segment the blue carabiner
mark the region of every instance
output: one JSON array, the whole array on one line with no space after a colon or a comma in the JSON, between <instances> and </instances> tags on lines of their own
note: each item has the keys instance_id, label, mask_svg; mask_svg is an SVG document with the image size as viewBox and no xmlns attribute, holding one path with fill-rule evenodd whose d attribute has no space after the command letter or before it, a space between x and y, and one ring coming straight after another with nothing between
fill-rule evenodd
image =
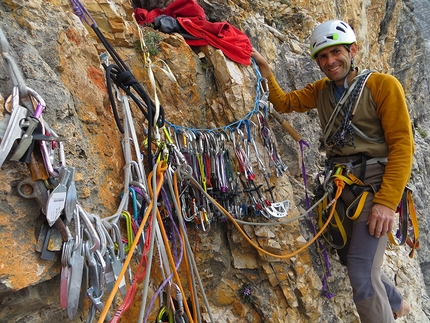
<instances>
[{"instance_id":1,"label":"blue carabiner","mask_svg":"<svg viewBox=\"0 0 430 323\"><path fill-rule=\"evenodd\" d=\"M139 214L139 210L137 204L136 192L134 188L130 187L129 188L129 192L130 192L132 196L133 212L133 218L136 223L138 223Z\"/></svg>"},{"instance_id":2,"label":"blue carabiner","mask_svg":"<svg viewBox=\"0 0 430 323\"><path fill-rule=\"evenodd\" d=\"M130 187L129 188L129 194L130 192L132 197L133 211L133 219L137 224L137 222L139 215L139 209L137 203L136 192L134 188ZM122 191L120 195L120 198L122 198L124 193L124 191Z\"/></svg>"}]
</instances>

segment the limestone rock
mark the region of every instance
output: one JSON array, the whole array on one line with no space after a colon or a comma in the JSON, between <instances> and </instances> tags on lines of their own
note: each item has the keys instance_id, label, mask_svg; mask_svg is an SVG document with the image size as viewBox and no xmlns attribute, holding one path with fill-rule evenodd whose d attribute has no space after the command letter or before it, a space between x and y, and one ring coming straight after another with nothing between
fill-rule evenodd
<instances>
[{"instance_id":1,"label":"limestone rock","mask_svg":"<svg viewBox=\"0 0 430 323\"><path fill-rule=\"evenodd\" d=\"M425 60L428 49L428 22L412 7L430 10L427 2L416 0L382 4L352 0L338 3L336 7L326 1L202 1L198 0L210 21L228 21L248 35L252 44L268 59L281 86L286 90L298 89L320 77L321 73L309 56L307 43L311 31L318 22L334 17L340 17L354 25L359 40L360 54L356 61L358 65L395 75L403 83L415 129L416 149L412 183L421 229L421 247L414 259L409 259L407 247L388 247L384 268L413 308L412 314L399 322L428 322L430 315L429 289L430 283L428 206L429 161L428 64ZM105 49L90 27L75 16L68 1L29 1L8 0L0 2L0 25L10 44L10 53L16 61L28 86L36 90L48 102L43 117L56 133L68 138L64 145L67 163L77 168L76 182L79 202L87 209L105 218L115 213L123 185L122 135L116 126L105 83L105 72L99 60ZM273 226L240 225L242 232L230 222L214 222L207 233L188 223L188 233L215 322L359 322L345 268L340 264L334 251L327 249L332 274L327 279L328 292L335 294L330 300L322 294L322 278L327 270L314 244L294 257L288 256L312 238L308 217L300 220ZM253 109L256 92L256 73L252 65L244 66L229 60L220 50L210 46L190 47L180 34L164 34L147 26L141 29L160 41L149 61L142 55L138 30L132 16L132 6L129 1L90 0L84 2L100 29L151 97L157 96L170 123L194 129L213 129L237 122ZM17 194L17 185L31 174L24 163L8 161L0 168L0 236L2 240L0 274L0 322L68 322L67 315L59 306L60 254L52 261L41 260L35 246L44 217L36 200L25 200ZM277 178L273 169L270 181L275 187L275 201L290 201L287 219L299 216L306 207L306 199L314 189L313 179L321 169L324 155L319 148L320 132L316 112L285 116L311 145L304 153L308 187L305 195L299 146L273 119L269 120L280 156L288 167L288 172ZM4 118L3 103L11 93L12 81L4 63L0 60L0 121ZM145 119L136 106L131 106L138 137L143 139ZM135 303L126 315L132 322L138 316L141 297L139 292ZM162 275L156 272L151 287L152 296ZM204 308L201 314L207 323L211 317ZM168 77L164 71L167 65L175 78ZM260 218L245 218L255 223L265 220ZM80 308L83 318L88 313ZM256 179L265 185L262 176ZM155 80L150 79L150 67Z\"/></svg>"}]
</instances>

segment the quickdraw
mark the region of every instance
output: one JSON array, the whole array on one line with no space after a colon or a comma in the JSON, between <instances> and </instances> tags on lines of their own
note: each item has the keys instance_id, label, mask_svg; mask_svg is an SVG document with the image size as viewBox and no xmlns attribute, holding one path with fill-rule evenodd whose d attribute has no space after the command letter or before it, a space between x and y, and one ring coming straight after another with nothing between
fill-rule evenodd
<instances>
[{"instance_id":1,"label":"quickdraw","mask_svg":"<svg viewBox=\"0 0 430 323\"><path fill-rule=\"evenodd\" d=\"M270 157L271 163L276 169L276 177L280 177L288 168L282 160L278 154L276 146L273 141L272 134L270 129L268 123L266 116L265 118L261 112L258 116L260 127L260 135L265 145L267 151Z\"/></svg>"}]
</instances>

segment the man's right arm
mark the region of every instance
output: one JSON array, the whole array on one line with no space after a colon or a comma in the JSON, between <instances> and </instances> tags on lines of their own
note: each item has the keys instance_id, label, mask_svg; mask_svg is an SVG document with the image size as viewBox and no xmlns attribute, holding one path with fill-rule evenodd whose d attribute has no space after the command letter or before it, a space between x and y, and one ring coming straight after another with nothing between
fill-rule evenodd
<instances>
[{"instance_id":1,"label":"man's right arm","mask_svg":"<svg viewBox=\"0 0 430 323\"><path fill-rule=\"evenodd\" d=\"M316 90L313 84L308 84L304 89L289 92L285 92L279 85L266 59L257 51L253 48L251 56L255 61L259 68L262 77L268 80L269 89L269 100L277 111L283 113L290 113L294 111L301 113L316 108Z\"/></svg>"}]
</instances>

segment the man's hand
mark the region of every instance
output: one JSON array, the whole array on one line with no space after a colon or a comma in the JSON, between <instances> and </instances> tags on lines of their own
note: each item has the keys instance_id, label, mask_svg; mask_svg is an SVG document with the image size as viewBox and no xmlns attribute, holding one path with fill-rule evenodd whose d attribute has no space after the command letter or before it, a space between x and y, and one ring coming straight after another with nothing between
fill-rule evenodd
<instances>
[{"instance_id":1,"label":"man's hand","mask_svg":"<svg viewBox=\"0 0 430 323\"><path fill-rule=\"evenodd\" d=\"M369 218L367 224L369 227L369 234L375 237L375 238L379 238L392 230L394 223L395 215L395 211L390 208L380 204L374 204L371 209Z\"/></svg>"},{"instance_id":2,"label":"man's hand","mask_svg":"<svg viewBox=\"0 0 430 323\"><path fill-rule=\"evenodd\" d=\"M265 59L258 51L253 48L251 53L251 57L254 59L260 70L260 72L263 78L267 78L272 72L270 67L268 63Z\"/></svg>"}]
</instances>

